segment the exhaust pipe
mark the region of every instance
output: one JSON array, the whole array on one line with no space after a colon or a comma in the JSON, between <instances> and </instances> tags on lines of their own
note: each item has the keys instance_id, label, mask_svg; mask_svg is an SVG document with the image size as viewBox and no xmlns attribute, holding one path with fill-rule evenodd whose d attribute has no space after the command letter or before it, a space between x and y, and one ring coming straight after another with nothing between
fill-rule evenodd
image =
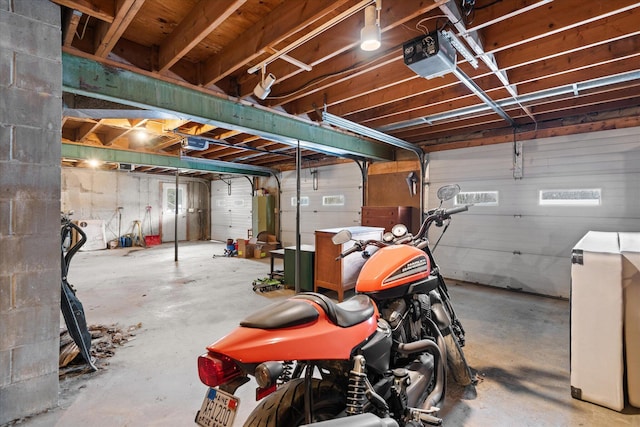
<instances>
[{"instance_id":1,"label":"exhaust pipe","mask_svg":"<svg viewBox=\"0 0 640 427\"><path fill-rule=\"evenodd\" d=\"M380 418L370 412L363 414L314 423L301 426L302 427L398 427L398 423L394 420L390 418Z\"/></svg>"},{"instance_id":2,"label":"exhaust pipe","mask_svg":"<svg viewBox=\"0 0 640 427\"><path fill-rule=\"evenodd\" d=\"M398 351L406 355L415 353L427 351L433 355L435 359L435 364L437 367L435 387L425 400L421 409L425 410L429 410L433 407L439 407L444 397L446 376L445 369L445 365L446 361L443 350L446 345L440 332L434 322L429 319L432 324L433 331L437 331L437 344L431 340L426 339L409 343L402 343L398 345Z\"/></svg>"}]
</instances>

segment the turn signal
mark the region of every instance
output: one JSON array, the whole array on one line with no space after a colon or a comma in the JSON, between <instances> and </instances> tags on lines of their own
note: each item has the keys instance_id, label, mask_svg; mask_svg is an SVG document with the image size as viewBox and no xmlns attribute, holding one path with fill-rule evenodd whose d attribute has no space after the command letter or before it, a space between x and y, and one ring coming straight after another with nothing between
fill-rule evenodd
<instances>
[{"instance_id":1,"label":"turn signal","mask_svg":"<svg viewBox=\"0 0 640 427\"><path fill-rule=\"evenodd\" d=\"M256 382L258 383L259 387L265 389L270 387L275 384L277 380L283 372L283 367L281 362L268 361L262 363L256 367L255 374Z\"/></svg>"},{"instance_id":2,"label":"turn signal","mask_svg":"<svg viewBox=\"0 0 640 427\"><path fill-rule=\"evenodd\" d=\"M207 353L198 357L198 371L201 382L210 387L214 387L223 384L240 375L240 371L237 365L229 357L213 353Z\"/></svg>"}]
</instances>

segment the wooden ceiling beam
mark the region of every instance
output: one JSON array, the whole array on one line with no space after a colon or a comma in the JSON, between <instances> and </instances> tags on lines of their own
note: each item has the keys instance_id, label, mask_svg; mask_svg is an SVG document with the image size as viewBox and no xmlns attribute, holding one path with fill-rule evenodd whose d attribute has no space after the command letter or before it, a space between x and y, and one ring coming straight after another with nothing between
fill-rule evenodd
<instances>
[{"instance_id":1,"label":"wooden ceiling beam","mask_svg":"<svg viewBox=\"0 0 640 427\"><path fill-rule=\"evenodd\" d=\"M575 83L592 79L589 71L594 68L616 62L629 62L639 64L637 57L640 51L640 35L631 37L622 39L590 49L577 51L569 55L558 56L541 62L533 66L526 65L510 70L509 74L512 82L520 87L521 84L535 81L567 73L572 73L576 76ZM579 76L584 73L584 77Z\"/></svg>"},{"instance_id":2,"label":"wooden ceiling beam","mask_svg":"<svg viewBox=\"0 0 640 427\"><path fill-rule=\"evenodd\" d=\"M563 40L538 40L517 48L499 52L496 57L503 69L512 69L520 67L527 73L536 75L532 79L543 77L539 67L531 67L530 64L537 62L536 55L543 55L542 59L549 59L542 63L544 68L553 69L558 63L549 64L549 60L553 57L558 57L569 65L576 65L575 57L583 56L588 65L593 51L593 44L603 35L598 33L596 24L589 24L584 27L580 27L580 31L569 31ZM427 89L428 81L421 79L416 79L416 83L399 85L392 90L371 92L359 97L334 105L331 113L359 122L364 122L373 117L380 118L394 110L398 115L405 110L411 110L424 101L417 101L415 97L429 96L436 91L442 91L447 84L445 79L453 81L454 77L450 75L438 80L442 87ZM637 48L637 40L625 42L614 37L620 37L624 31L629 31L631 27L637 28L637 17L630 11L622 14L620 22L616 21L617 16L610 18L611 36L605 32L604 37L610 37L617 42L614 48L615 52L612 56L627 54ZM511 83L518 83L523 78L515 78L510 73ZM604 52L607 48L603 46L597 46ZM485 82L479 85L485 88ZM581 47L582 42L587 44ZM456 96L450 94L446 96Z\"/></svg>"},{"instance_id":3,"label":"wooden ceiling beam","mask_svg":"<svg viewBox=\"0 0 640 427\"><path fill-rule=\"evenodd\" d=\"M159 48L159 71L164 73L196 46L231 15L237 11L242 5L246 3L246 0L202 0L194 6L180 23L162 43Z\"/></svg>"},{"instance_id":4,"label":"wooden ceiling beam","mask_svg":"<svg viewBox=\"0 0 640 427\"><path fill-rule=\"evenodd\" d=\"M63 16L62 31L63 46L70 46L75 36L80 20L82 13L76 10L71 9L67 9Z\"/></svg>"},{"instance_id":5,"label":"wooden ceiling beam","mask_svg":"<svg viewBox=\"0 0 640 427\"><path fill-rule=\"evenodd\" d=\"M84 14L109 23L113 22L115 14L115 5L113 0L51 0L52 2L65 7L82 12Z\"/></svg>"},{"instance_id":6,"label":"wooden ceiling beam","mask_svg":"<svg viewBox=\"0 0 640 427\"><path fill-rule=\"evenodd\" d=\"M101 126L99 122L87 122L82 124L77 128L75 133L74 142L84 142L89 136L92 133Z\"/></svg>"},{"instance_id":7,"label":"wooden ceiling beam","mask_svg":"<svg viewBox=\"0 0 640 427\"><path fill-rule=\"evenodd\" d=\"M572 96L563 100L553 99L545 99L535 104L529 105L534 112L542 114L554 111L570 111L578 107L588 106L595 110L593 107L601 105L607 102L625 100L631 98L640 97L640 82L639 84L622 87L615 90L611 90L594 92L577 96Z\"/></svg>"},{"instance_id":8,"label":"wooden ceiling beam","mask_svg":"<svg viewBox=\"0 0 640 427\"><path fill-rule=\"evenodd\" d=\"M191 135L198 136L196 135L201 135L217 128L216 126L208 124L202 124L195 122L189 122L189 126L185 129L185 127L181 127L177 130L181 132L181 133L185 133Z\"/></svg>"},{"instance_id":9,"label":"wooden ceiling beam","mask_svg":"<svg viewBox=\"0 0 640 427\"><path fill-rule=\"evenodd\" d=\"M310 82L351 67L355 64L366 64L366 68L375 67L371 53L363 51L359 48L359 34L353 28L361 28L363 24L363 14L359 13L343 21L291 52L290 56L314 67L310 72L305 71L284 61L277 61L269 65L269 69L278 79L274 89L279 93L291 93ZM406 0L399 2L390 2L390 5L385 4L381 15L382 51L394 47L396 57L401 55L400 47L402 43L415 37L418 33L407 28L433 10L446 1L438 0L431 3L414 0ZM260 79L257 75L241 74L237 80L240 85L239 97L247 96ZM352 35L350 38L335 35ZM375 58L375 62L379 62L382 58ZM287 103L295 98L287 98Z\"/></svg>"},{"instance_id":10,"label":"wooden ceiling beam","mask_svg":"<svg viewBox=\"0 0 640 427\"><path fill-rule=\"evenodd\" d=\"M334 58L330 63L313 69L313 70L274 87L274 101L267 99L267 106L282 106L292 114L304 114L313 110L313 107L306 107L314 103L319 106L324 105L324 100L331 102L336 100L324 95L333 90L338 84L344 86L357 77L368 74L372 75L377 72L382 74L390 64L395 65L402 61L400 53L395 49L367 62L364 61L354 64L351 52L347 52ZM406 74L405 78L417 78L416 73Z\"/></svg>"},{"instance_id":11,"label":"wooden ceiling beam","mask_svg":"<svg viewBox=\"0 0 640 427\"><path fill-rule=\"evenodd\" d=\"M275 48L278 43L313 24L328 15L332 14L334 10L348 1L346 0L331 1L327 0L286 0L253 26L246 37L239 37L218 54L211 57L202 64L202 82L204 87L214 84L220 80L261 55L269 47Z\"/></svg>"},{"instance_id":12,"label":"wooden ceiling beam","mask_svg":"<svg viewBox=\"0 0 640 427\"><path fill-rule=\"evenodd\" d=\"M529 140L584 133L615 129L619 129L640 126L640 115L623 116L619 117L615 113L599 118L585 122L584 117L542 123L536 128L523 130L517 134L517 140ZM503 129L498 132L485 132L472 135L459 135L426 141L421 146L425 152L431 152L504 143L511 143L514 135L510 129Z\"/></svg>"},{"instance_id":13,"label":"wooden ceiling beam","mask_svg":"<svg viewBox=\"0 0 640 427\"><path fill-rule=\"evenodd\" d=\"M312 112L317 108L321 108L325 105L330 107L334 104L344 102L350 99L362 96L363 94L370 93L377 91L388 90L395 85L409 81L417 78L416 74L404 64L402 60L397 60L384 67L376 68L372 70L365 70L358 74L358 79L351 78L341 79L339 83L326 88L321 92L316 92L287 104L283 107L290 113L296 115Z\"/></svg>"},{"instance_id":14,"label":"wooden ceiling beam","mask_svg":"<svg viewBox=\"0 0 640 427\"><path fill-rule=\"evenodd\" d=\"M116 12L113 23L99 22L96 28L94 36L95 48L94 54L98 57L105 58L111 52L118 41L145 2L145 0L116 0Z\"/></svg>"},{"instance_id":15,"label":"wooden ceiling beam","mask_svg":"<svg viewBox=\"0 0 640 427\"><path fill-rule=\"evenodd\" d=\"M584 25L640 6L639 2L628 0L615 0L581 1L555 1L538 8L526 14L520 15L509 21L509 26L491 26L484 28L482 33L485 40L485 46L487 53L494 53L498 51L518 46L528 42L552 36L560 32Z\"/></svg>"},{"instance_id":16,"label":"wooden ceiling beam","mask_svg":"<svg viewBox=\"0 0 640 427\"><path fill-rule=\"evenodd\" d=\"M510 79L513 84L517 85L521 94L526 94L599 77L603 77L601 70L606 67L607 63L615 61L620 62L623 67L620 72L633 70L633 62L628 59L637 56L640 49L640 35L628 38L622 39L601 48L577 52L570 56L559 56L545 61L535 68L527 65L510 70ZM467 98L466 104L454 101L467 89L461 88L454 89L450 87L446 90L440 90L436 96L430 96L426 102L423 94L410 99L387 104L381 107L377 107L352 115L346 114L342 110L342 115L352 120L374 128L396 122L425 116L472 105L479 104L475 97ZM501 92L496 92L496 83L491 84L485 77L474 80L495 100L508 99L508 94ZM553 72L556 76L569 73L574 77L570 79L554 78ZM448 103L445 109L435 107L442 102ZM365 105L371 105L371 101L367 102L359 99Z\"/></svg>"},{"instance_id":17,"label":"wooden ceiling beam","mask_svg":"<svg viewBox=\"0 0 640 427\"><path fill-rule=\"evenodd\" d=\"M571 120L572 117L593 117L604 114L601 111L618 111L627 110L626 114L632 115L640 112L639 102L640 98L640 85L633 90L627 89L621 89L617 96L611 97L598 94L583 96L578 100L574 97L561 102L547 102L533 107L536 114L537 123L531 123L529 117L514 110L508 112L520 125L518 132L555 121ZM422 142L430 140L435 140L454 135L468 134L481 131L499 124L500 118L489 112L475 116L437 124L420 126L395 133L394 136L413 142Z\"/></svg>"},{"instance_id":18,"label":"wooden ceiling beam","mask_svg":"<svg viewBox=\"0 0 640 427\"><path fill-rule=\"evenodd\" d=\"M573 29L563 32L560 37L550 37L521 45L514 49L503 50L495 54L497 62L506 70L531 64L559 56L565 56L572 57L574 53L581 51L591 52L594 48L599 49L605 44L640 34L640 28L638 24L640 20L640 9L634 9L629 11L606 18L600 21L591 22Z\"/></svg>"},{"instance_id":19,"label":"wooden ceiling beam","mask_svg":"<svg viewBox=\"0 0 640 427\"><path fill-rule=\"evenodd\" d=\"M224 140L243 133L242 131L234 130L227 130L229 131L221 132L223 133L217 135L216 138L219 139Z\"/></svg>"},{"instance_id":20,"label":"wooden ceiling beam","mask_svg":"<svg viewBox=\"0 0 640 427\"><path fill-rule=\"evenodd\" d=\"M474 11L473 22L467 28L468 32L477 31L482 28L499 23L530 11L544 5L554 0L519 0L515 1L501 1L493 3L490 7L479 8L479 3Z\"/></svg>"},{"instance_id":21,"label":"wooden ceiling beam","mask_svg":"<svg viewBox=\"0 0 640 427\"><path fill-rule=\"evenodd\" d=\"M638 70L637 64L640 56L640 51L634 55L612 62L605 62L588 67L575 70L569 70L565 72L553 75L548 77L542 76L538 79L532 79L518 84L519 90L522 94L532 93L547 89L570 85L588 80L601 78Z\"/></svg>"}]
</instances>

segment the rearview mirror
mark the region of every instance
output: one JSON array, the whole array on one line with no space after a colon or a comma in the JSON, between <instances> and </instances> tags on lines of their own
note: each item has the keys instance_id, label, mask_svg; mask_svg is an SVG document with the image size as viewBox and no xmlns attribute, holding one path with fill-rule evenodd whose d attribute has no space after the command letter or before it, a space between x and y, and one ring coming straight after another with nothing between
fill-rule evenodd
<instances>
[{"instance_id":1,"label":"rearview mirror","mask_svg":"<svg viewBox=\"0 0 640 427\"><path fill-rule=\"evenodd\" d=\"M460 188L458 184L450 184L439 188L437 192L437 197L441 202L449 200L453 198L460 192Z\"/></svg>"},{"instance_id":2,"label":"rearview mirror","mask_svg":"<svg viewBox=\"0 0 640 427\"><path fill-rule=\"evenodd\" d=\"M352 235L350 231L346 229L344 229L337 233L332 237L332 242L336 245L340 245L345 243L351 240L352 239Z\"/></svg>"}]
</instances>

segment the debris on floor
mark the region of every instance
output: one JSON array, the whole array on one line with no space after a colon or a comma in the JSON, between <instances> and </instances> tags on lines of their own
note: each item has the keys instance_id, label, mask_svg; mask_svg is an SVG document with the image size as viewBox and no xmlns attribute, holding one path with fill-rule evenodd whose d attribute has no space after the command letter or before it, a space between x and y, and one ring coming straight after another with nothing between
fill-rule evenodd
<instances>
[{"instance_id":1,"label":"debris on floor","mask_svg":"<svg viewBox=\"0 0 640 427\"><path fill-rule=\"evenodd\" d=\"M117 324L109 325L90 325L88 328L91 335L91 346L90 353L92 358L96 361L96 365L100 368L99 360L111 357L115 354L115 350L126 343L135 339L135 331L141 328L143 324L139 323L123 330ZM62 329L60 335L59 378L63 378L68 375L78 375L91 371L80 355L80 350L71 337L66 329Z\"/></svg>"}]
</instances>

